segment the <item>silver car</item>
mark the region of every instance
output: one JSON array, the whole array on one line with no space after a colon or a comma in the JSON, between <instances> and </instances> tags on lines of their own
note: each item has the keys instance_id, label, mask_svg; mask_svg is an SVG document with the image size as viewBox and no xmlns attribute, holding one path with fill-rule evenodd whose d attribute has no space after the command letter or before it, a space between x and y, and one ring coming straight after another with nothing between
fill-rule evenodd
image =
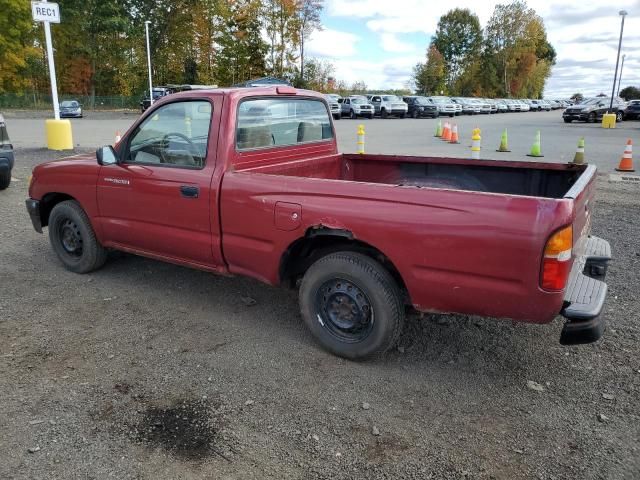
<instances>
[{"instance_id":1,"label":"silver car","mask_svg":"<svg viewBox=\"0 0 640 480\"><path fill-rule=\"evenodd\" d=\"M374 107L376 114L381 116L381 118L386 118L389 116L397 116L401 118L405 118L408 112L408 106L402 99L395 95L374 95L368 95L369 100Z\"/></svg>"},{"instance_id":2,"label":"silver car","mask_svg":"<svg viewBox=\"0 0 640 480\"><path fill-rule=\"evenodd\" d=\"M440 96L432 96L428 97L433 101L432 102L436 104L441 115L448 115L452 118L458 110L455 103L451 101L450 97Z\"/></svg>"},{"instance_id":3,"label":"silver car","mask_svg":"<svg viewBox=\"0 0 640 480\"><path fill-rule=\"evenodd\" d=\"M341 103L341 115L343 116L348 115L352 120L361 117L372 119L374 115L374 108L364 96L349 96L351 97L344 98Z\"/></svg>"},{"instance_id":4,"label":"silver car","mask_svg":"<svg viewBox=\"0 0 640 480\"><path fill-rule=\"evenodd\" d=\"M338 101L341 97L337 95L327 94L325 97L329 105L331 113L334 119L337 120L341 119L342 114L341 111L341 106Z\"/></svg>"}]
</instances>

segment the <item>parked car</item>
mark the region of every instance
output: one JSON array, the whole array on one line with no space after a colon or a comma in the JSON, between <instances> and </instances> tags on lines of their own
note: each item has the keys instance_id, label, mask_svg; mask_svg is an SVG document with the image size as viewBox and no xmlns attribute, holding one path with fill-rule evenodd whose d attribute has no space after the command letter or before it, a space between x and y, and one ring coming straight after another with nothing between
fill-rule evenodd
<instances>
[{"instance_id":1,"label":"parked car","mask_svg":"<svg viewBox=\"0 0 640 480\"><path fill-rule=\"evenodd\" d=\"M13 146L9 138L5 120L2 114L0 114L0 191L8 188L11 182L12 175L12 171L14 164L14 155Z\"/></svg>"},{"instance_id":2,"label":"parked car","mask_svg":"<svg viewBox=\"0 0 640 480\"><path fill-rule=\"evenodd\" d=\"M520 111L525 112L527 112L531 110L532 109L531 105L528 101L517 99L519 100L515 100L520 106Z\"/></svg>"},{"instance_id":3,"label":"parked car","mask_svg":"<svg viewBox=\"0 0 640 480\"><path fill-rule=\"evenodd\" d=\"M602 120L602 115L610 111L611 99L604 97L596 97L583 100L580 104L569 107L564 110L562 116L565 123L570 123L573 121L584 121L590 123L594 123ZM622 121L624 117L624 113L626 106L620 99L614 99L613 104L613 111L616 115L616 121Z\"/></svg>"},{"instance_id":4,"label":"parked car","mask_svg":"<svg viewBox=\"0 0 640 480\"><path fill-rule=\"evenodd\" d=\"M369 95L369 100L374 107L376 115L380 115L381 118L386 118L389 116L396 116L401 118L405 118L408 112L408 106L402 99L395 95L374 95Z\"/></svg>"},{"instance_id":5,"label":"parked car","mask_svg":"<svg viewBox=\"0 0 640 480\"><path fill-rule=\"evenodd\" d=\"M512 99L505 99L504 102L506 103L509 112L518 112L522 111L522 105L519 101Z\"/></svg>"},{"instance_id":6,"label":"parked car","mask_svg":"<svg viewBox=\"0 0 640 480\"><path fill-rule=\"evenodd\" d=\"M449 115L450 117L454 117L457 111L456 104L452 102L449 97L441 96L432 96L428 97L438 108L440 115Z\"/></svg>"},{"instance_id":7,"label":"parked car","mask_svg":"<svg viewBox=\"0 0 640 480\"><path fill-rule=\"evenodd\" d=\"M341 104L341 116L349 116L349 118L354 119L361 117L372 119L374 116L374 108L364 96L349 96L351 97L344 98Z\"/></svg>"},{"instance_id":8,"label":"parked car","mask_svg":"<svg viewBox=\"0 0 640 480\"><path fill-rule=\"evenodd\" d=\"M463 97L451 97L451 101L457 105L460 105L461 110L461 114L472 115L476 113L476 105L467 98Z\"/></svg>"},{"instance_id":9,"label":"parked car","mask_svg":"<svg viewBox=\"0 0 640 480\"><path fill-rule=\"evenodd\" d=\"M630 100L627 104L627 106L624 111L624 120L631 120L640 118L640 100Z\"/></svg>"},{"instance_id":10,"label":"parked car","mask_svg":"<svg viewBox=\"0 0 640 480\"><path fill-rule=\"evenodd\" d=\"M539 100L541 110L547 111L551 111L552 109L551 103L547 100L543 99Z\"/></svg>"},{"instance_id":11,"label":"parked car","mask_svg":"<svg viewBox=\"0 0 640 480\"><path fill-rule=\"evenodd\" d=\"M172 88L166 87L156 87L152 89L153 95L153 102L154 102L174 92ZM143 98L140 102L141 113L143 113L150 107L151 103L148 91L146 91Z\"/></svg>"},{"instance_id":12,"label":"parked car","mask_svg":"<svg viewBox=\"0 0 640 480\"><path fill-rule=\"evenodd\" d=\"M489 113L493 114L498 112L498 108L497 105L493 99L485 98L481 100L483 101L489 105L490 111Z\"/></svg>"},{"instance_id":13,"label":"parked car","mask_svg":"<svg viewBox=\"0 0 640 480\"><path fill-rule=\"evenodd\" d=\"M133 123L118 145L101 147L95 155L80 155L35 166L25 205L36 232L47 226L51 246L62 266L81 275L97 270L106 263L108 248L226 275L244 275L269 284L297 289L303 321L320 344L334 354L353 359L369 357L393 348L401 333L407 307L423 312L450 312L541 324L553 321L559 313L567 319L559 339L563 345L594 342L603 334L604 320L600 315L607 292L605 279L611 254L608 242L590 235L590 220L595 201L596 166L512 161L508 167L483 160L368 154L339 154L331 117L322 94L285 87L184 92L163 98ZM117 287L126 290L133 279L122 276Z\"/></svg>"},{"instance_id":14,"label":"parked car","mask_svg":"<svg viewBox=\"0 0 640 480\"><path fill-rule=\"evenodd\" d=\"M341 106L337 99L341 98L341 97L329 94L324 96L329 104L330 110L332 115L335 120L340 120L342 115L341 112ZM335 97L340 97L336 99Z\"/></svg>"},{"instance_id":15,"label":"parked car","mask_svg":"<svg viewBox=\"0 0 640 480\"><path fill-rule=\"evenodd\" d=\"M499 113L505 113L509 111L508 105L504 99L496 99L496 101L495 102Z\"/></svg>"},{"instance_id":16,"label":"parked car","mask_svg":"<svg viewBox=\"0 0 640 480\"><path fill-rule=\"evenodd\" d=\"M83 114L82 105L76 100L66 100L59 103L59 108L60 118L82 118Z\"/></svg>"},{"instance_id":17,"label":"parked car","mask_svg":"<svg viewBox=\"0 0 640 480\"><path fill-rule=\"evenodd\" d=\"M480 111L479 113L486 114L490 114L491 112L491 107L489 103L484 99L480 98L476 98L475 97L474 102L476 102L479 107Z\"/></svg>"},{"instance_id":18,"label":"parked car","mask_svg":"<svg viewBox=\"0 0 640 480\"><path fill-rule=\"evenodd\" d=\"M423 96L406 96L402 99L408 106L408 115L413 118L424 117L438 118L439 112L437 106L427 98Z\"/></svg>"}]
</instances>

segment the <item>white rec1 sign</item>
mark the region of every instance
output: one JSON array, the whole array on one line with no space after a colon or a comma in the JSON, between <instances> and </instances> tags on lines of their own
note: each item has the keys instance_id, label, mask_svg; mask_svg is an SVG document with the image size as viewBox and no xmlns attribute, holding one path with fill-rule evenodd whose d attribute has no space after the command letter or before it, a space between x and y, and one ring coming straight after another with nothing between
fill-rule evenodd
<instances>
[{"instance_id":1,"label":"white rec1 sign","mask_svg":"<svg viewBox=\"0 0 640 480\"><path fill-rule=\"evenodd\" d=\"M60 12L59 7L57 3L45 2L31 2L32 9L32 13L34 21L41 22L60 23Z\"/></svg>"}]
</instances>

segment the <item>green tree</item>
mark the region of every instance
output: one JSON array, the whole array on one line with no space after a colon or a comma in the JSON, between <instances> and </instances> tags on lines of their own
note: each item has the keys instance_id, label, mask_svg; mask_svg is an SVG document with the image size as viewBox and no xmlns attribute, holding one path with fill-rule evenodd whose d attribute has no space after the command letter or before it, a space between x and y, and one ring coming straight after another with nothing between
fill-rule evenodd
<instances>
[{"instance_id":1,"label":"green tree","mask_svg":"<svg viewBox=\"0 0 640 480\"><path fill-rule=\"evenodd\" d=\"M575 93L569 98L572 100L576 102L577 103L579 103L583 101L584 97L582 93Z\"/></svg>"},{"instance_id":2,"label":"green tree","mask_svg":"<svg viewBox=\"0 0 640 480\"><path fill-rule=\"evenodd\" d=\"M621 90L620 89L619 96L621 97L626 101L637 99L640 99L640 88L632 86L628 86Z\"/></svg>"},{"instance_id":3,"label":"green tree","mask_svg":"<svg viewBox=\"0 0 640 480\"><path fill-rule=\"evenodd\" d=\"M34 45L35 32L33 23L31 18L30 3L23 0L0 0L0 48L0 93L7 91L21 91L31 82L28 74L29 68L29 62L33 62L38 56L38 50Z\"/></svg>"},{"instance_id":4,"label":"green tree","mask_svg":"<svg viewBox=\"0 0 640 480\"><path fill-rule=\"evenodd\" d=\"M292 79L295 75L295 63L297 59L296 52L299 44L298 13L298 5L296 0L262 0L262 24L269 41L268 60L267 59L268 69L271 74L279 77Z\"/></svg>"},{"instance_id":5,"label":"green tree","mask_svg":"<svg viewBox=\"0 0 640 480\"><path fill-rule=\"evenodd\" d=\"M468 9L457 8L440 17L435 34L432 40L432 44L441 54L444 60L449 90L456 90L455 84L465 69L470 66L479 53L482 43L482 31L478 17Z\"/></svg>"},{"instance_id":6,"label":"green tree","mask_svg":"<svg viewBox=\"0 0 640 480\"><path fill-rule=\"evenodd\" d=\"M334 65L325 60L311 58L306 61L304 70L304 76L303 81L305 88L321 92L329 92L329 80L332 76L334 71Z\"/></svg>"},{"instance_id":7,"label":"green tree","mask_svg":"<svg viewBox=\"0 0 640 480\"><path fill-rule=\"evenodd\" d=\"M425 63L418 63L414 68L413 75L413 79L415 86L417 92L424 95L439 95L441 91L446 91L446 74L445 61L442 55L436 47L433 45L429 47Z\"/></svg>"}]
</instances>

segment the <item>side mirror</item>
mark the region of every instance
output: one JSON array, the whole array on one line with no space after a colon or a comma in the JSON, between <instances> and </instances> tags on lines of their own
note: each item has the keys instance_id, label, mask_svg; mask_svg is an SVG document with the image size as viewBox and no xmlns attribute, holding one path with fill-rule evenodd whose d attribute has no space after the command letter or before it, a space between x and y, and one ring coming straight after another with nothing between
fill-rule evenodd
<instances>
[{"instance_id":1,"label":"side mirror","mask_svg":"<svg viewBox=\"0 0 640 480\"><path fill-rule=\"evenodd\" d=\"M96 152L97 163L102 166L109 165L118 164L118 157L115 151L112 146L108 145L109 146L104 146L97 149Z\"/></svg>"}]
</instances>

